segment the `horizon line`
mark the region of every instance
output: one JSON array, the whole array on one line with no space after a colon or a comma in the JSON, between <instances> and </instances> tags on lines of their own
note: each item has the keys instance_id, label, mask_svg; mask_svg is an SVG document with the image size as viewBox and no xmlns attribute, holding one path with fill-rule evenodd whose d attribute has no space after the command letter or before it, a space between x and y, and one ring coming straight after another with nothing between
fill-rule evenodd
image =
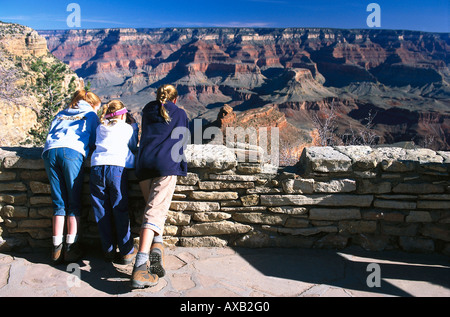
<instances>
[{"instance_id":1,"label":"horizon line","mask_svg":"<svg viewBox=\"0 0 450 317\"><path fill-rule=\"evenodd\" d=\"M304 29L308 29L306 30L315 29L323 30L326 29L334 30L353 31L358 31L362 30L367 31L403 31L424 33L428 33L449 34L450 36L450 31L429 31L409 29L385 28L350 28L328 27L306 27L302 26L294 27L281 27L241 26L243 27L235 26L191 26L193 27L185 26L169 26L165 27L109 27L87 28L77 28L55 29L33 29L38 32L53 31L63 32L61 31L77 31L100 30L120 30L124 29L147 30L177 29L255 29L253 30L261 29L269 30ZM12 24L19 24L17 23L12 23L0 21L0 22Z\"/></svg>"},{"instance_id":2,"label":"horizon line","mask_svg":"<svg viewBox=\"0 0 450 317\"><path fill-rule=\"evenodd\" d=\"M113 30L127 29L144 30L178 29L253 29L268 30L305 29L317 29L344 30L353 31L357 30L374 31L403 31L427 33L450 34L450 31L427 31L415 29L389 28L383 28L381 27L377 28L363 27L359 28L331 27L322 26L318 27L306 26L288 26L284 27L278 26L222 26L218 25L204 26L172 26L150 27L104 27L82 28L58 28L36 29L27 25L14 22L7 22L0 20L0 23L24 26L39 32L50 31L56 31L60 32L65 31L69 31L106 30L106 29Z\"/></svg>"}]
</instances>

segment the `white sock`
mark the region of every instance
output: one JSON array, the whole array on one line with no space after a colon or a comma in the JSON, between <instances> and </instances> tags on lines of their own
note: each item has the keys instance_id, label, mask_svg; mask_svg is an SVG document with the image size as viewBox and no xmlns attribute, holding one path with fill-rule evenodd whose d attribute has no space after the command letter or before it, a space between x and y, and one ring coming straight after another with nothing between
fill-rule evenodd
<instances>
[{"instance_id":1,"label":"white sock","mask_svg":"<svg viewBox=\"0 0 450 317\"><path fill-rule=\"evenodd\" d=\"M66 237L66 243L71 244L72 244L76 241L78 236L76 234L74 235L67 234Z\"/></svg>"},{"instance_id":2,"label":"white sock","mask_svg":"<svg viewBox=\"0 0 450 317\"><path fill-rule=\"evenodd\" d=\"M53 245L55 246L59 246L63 241L63 235L56 235L58 236L54 236L52 237L53 241Z\"/></svg>"},{"instance_id":3,"label":"white sock","mask_svg":"<svg viewBox=\"0 0 450 317\"><path fill-rule=\"evenodd\" d=\"M138 252L136 256L136 258L135 262L134 267L138 267L146 263L149 259L149 253L139 252Z\"/></svg>"}]
</instances>

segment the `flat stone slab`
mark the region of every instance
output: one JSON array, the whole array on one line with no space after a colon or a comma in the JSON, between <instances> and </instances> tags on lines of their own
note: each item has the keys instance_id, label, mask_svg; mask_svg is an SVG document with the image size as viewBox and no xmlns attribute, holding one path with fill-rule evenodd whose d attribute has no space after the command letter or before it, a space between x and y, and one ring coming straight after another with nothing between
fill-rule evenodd
<instances>
[{"instance_id":1,"label":"flat stone slab","mask_svg":"<svg viewBox=\"0 0 450 317\"><path fill-rule=\"evenodd\" d=\"M198 303L193 297L265 297L270 304L270 297L370 297L415 296L450 297L450 282L448 257L435 254L413 254L397 251L369 252L357 247L347 248L343 250L329 250L290 248L283 249L277 248L252 249L242 248L190 248L177 247L165 249L165 262L166 274L155 287L143 289L131 289L129 280L134 266L105 263L99 252L90 249L80 262L70 265L64 264L53 266L49 264L48 252L13 255L0 253L0 297L182 297L189 297L192 303ZM370 264L378 265L380 277L380 287L370 287L367 282L373 271L368 269ZM169 309L179 311L180 307L172 305ZM176 305L187 302L183 300L172 303Z\"/></svg>"},{"instance_id":2,"label":"flat stone slab","mask_svg":"<svg viewBox=\"0 0 450 317\"><path fill-rule=\"evenodd\" d=\"M35 170L44 169L44 163L41 157L43 149L41 148L12 147L4 147L0 149L0 167L7 169L28 169Z\"/></svg>"},{"instance_id":3,"label":"flat stone slab","mask_svg":"<svg viewBox=\"0 0 450 317\"><path fill-rule=\"evenodd\" d=\"M192 144L187 146L185 153L188 165L188 168L207 168L217 170L226 170L231 169L237 166L237 159L235 153L230 149L223 145L198 145Z\"/></svg>"},{"instance_id":4,"label":"flat stone slab","mask_svg":"<svg viewBox=\"0 0 450 317\"><path fill-rule=\"evenodd\" d=\"M414 170L418 166L423 166L428 168L446 171L450 162L450 152L446 151L434 151L430 149L422 148L410 149L398 147L382 146L373 147L365 146L339 146L329 147L313 147L305 148L300 159L300 165L303 174L315 173L329 173L350 172L356 170L374 170L379 164L384 171L393 172L406 172Z\"/></svg>"},{"instance_id":5,"label":"flat stone slab","mask_svg":"<svg viewBox=\"0 0 450 317\"><path fill-rule=\"evenodd\" d=\"M340 172L346 172L352 170L352 160L347 156L338 151L331 147L309 147L304 150L300 159L300 163L302 164L305 169L306 173L313 172L331 173Z\"/></svg>"},{"instance_id":6,"label":"flat stone slab","mask_svg":"<svg viewBox=\"0 0 450 317\"><path fill-rule=\"evenodd\" d=\"M261 204L265 206L304 206L308 205L323 206L335 206L366 207L370 206L373 200L373 195L357 195L335 194L321 195L261 195Z\"/></svg>"}]
</instances>

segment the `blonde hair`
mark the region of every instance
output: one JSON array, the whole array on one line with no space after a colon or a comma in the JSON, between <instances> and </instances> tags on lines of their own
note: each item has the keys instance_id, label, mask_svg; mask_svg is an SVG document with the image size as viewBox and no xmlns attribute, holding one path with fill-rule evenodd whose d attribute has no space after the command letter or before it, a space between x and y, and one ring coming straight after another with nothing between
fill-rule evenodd
<instances>
[{"instance_id":1,"label":"blonde hair","mask_svg":"<svg viewBox=\"0 0 450 317\"><path fill-rule=\"evenodd\" d=\"M82 89L75 92L69 105L69 108L78 108L78 102L82 100L86 101L88 103L94 108L97 104L101 103L101 99L95 94L91 92Z\"/></svg>"},{"instance_id":2,"label":"blonde hair","mask_svg":"<svg viewBox=\"0 0 450 317\"><path fill-rule=\"evenodd\" d=\"M162 86L158 88L157 93L157 100L160 104L160 114L168 124L171 120L170 116L167 110L164 105L169 101L173 102L177 99L178 95L176 88L172 85L167 84Z\"/></svg>"},{"instance_id":3,"label":"blonde hair","mask_svg":"<svg viewBox=\"0 0 450 317\"><path fill-rule=\"evenodd\" d=\"M114 113L124 108L125 108L125 106L121 101L117 100L113 100L111 101L105 105L103 107L102 113L100 117L100 122L105 125L105 117L106 115ZM108 123L114 124L119 116L113 116L115 117L108 118Z\"/></svg>"}]
</instances>

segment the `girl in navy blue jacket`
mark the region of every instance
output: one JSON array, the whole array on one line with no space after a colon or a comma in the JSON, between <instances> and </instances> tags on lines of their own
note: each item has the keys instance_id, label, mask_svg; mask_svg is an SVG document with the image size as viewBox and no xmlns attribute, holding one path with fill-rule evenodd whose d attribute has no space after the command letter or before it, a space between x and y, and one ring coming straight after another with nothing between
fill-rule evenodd
<instances>
[{"instance_id":1,"label":"girl in navy blue jacket","mask_svg":"<svg viewBox=\"0 0 450 317\"><path fill-rule=\"evenodd\" d=\"M144 108L142 114L142 131L139 149L136 162L136 175L140 182L141 188L147 203L140 235L140 244L132 276L132 287L141 288L156 285L159 277L164 276L165 272L163 266L163 244L162 238L165 220L171 203L177 180L177 176L187 176L187 164L184 155L184 150L188 141L188 119L185 111L176 105L178 93L175 87L171 85L163 85L157 91L157 100L149 103ZM150 258L150 274L147 266L147 262Z\"/></svg>"}]
</instances>

